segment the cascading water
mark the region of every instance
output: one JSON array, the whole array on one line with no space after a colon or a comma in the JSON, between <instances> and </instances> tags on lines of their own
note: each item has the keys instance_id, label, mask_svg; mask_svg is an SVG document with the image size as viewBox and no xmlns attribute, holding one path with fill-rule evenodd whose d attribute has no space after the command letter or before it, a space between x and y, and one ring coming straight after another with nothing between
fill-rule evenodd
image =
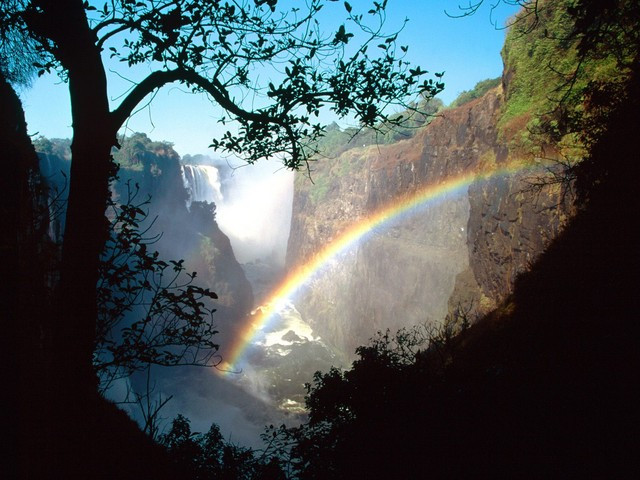
<instances>
[{"instance_id":1,"label":"cascading water","mask_svg":"<svg viewBox=\"0 0 640 480\"><path fill-rule=\"evenodd\" d=\"M214 202L216 206L216 223L229 238L235 255L252 285L254 292L262 300L266 293L273 289L281 274L289 231L293 184L293 173L278 170L275 174L273 164L261 164L248 169L237 169L225 180L226 196L222 194L221 174L214 165L183 164L181 170L183 184L188 193L187 208L194 202ZM261 332L246 348L259 360L242 364L243 372L225 378L232 387L248 391L252 397L276 408L271 414L280 415L279 411L286 411L289 419L303 412L305 390L301 386L318 369L326 370L339 363L337 357L321 340L299 314L292 303L287 303L270 325L268 331ZM311 370L306 366L309 357L316 359ZM278 421L285 420L278 416Z\"/></svg>"},{"instance_id":2,"label":"cascading water","mask_svg":"<svg viewBox=\"0 0 640 480\"><path fill-rule=\"evenodd\" d=\"M39 153L39 160L40 172L47 187L47 204L49 220L48 235L53 242L60 244L62 241L62 234L64 230L67 196L67 180L69 176L70 164L68 160L54 155L43 153Z\"/></svg>"},{"instance_id":3,"label":"cascading water","mask_svg":"<svg viewBox=\"0 0 640 480\"><path fill-rule=\"evenodd\" d=\"M184 184L189 194L189 199L186 207L190 207L192 201L201 201L212 202L218 204L223 201L223 196L221 190L221 186L218 169L214 166L202 165L183 165L181 169Z\"/></svg>"},{"instance_id":4,"label":"cascading water","mask_svg":"<svg viewBox=\"0 0 640 480\"><path fill-rule=\"evenodd\" d=\"M216 221L221 230L229 237L236 257L240 263L246 263L261 259L277 263L279 267L283 266L290 225L293 190L293 172L282 170L267 161L245 168L229 167L233 172L225 177L223 167L219 168L210 164L184 164L181 168L183 183L188 192L187 209L196 200L216 203Z\"/></svg>"}]
</instances>

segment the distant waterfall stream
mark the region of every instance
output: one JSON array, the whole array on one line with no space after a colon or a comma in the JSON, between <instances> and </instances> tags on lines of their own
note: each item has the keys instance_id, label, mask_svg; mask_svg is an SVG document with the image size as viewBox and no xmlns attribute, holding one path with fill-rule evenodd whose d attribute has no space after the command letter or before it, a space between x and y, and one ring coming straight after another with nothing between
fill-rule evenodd
<instances>
[{"instance_id":1,"label":"distant waterfall stream","mask_svg":"<svg viewBox=\"0 0 640 480\"><path fill-rule=\"evenodd\" d=\"M189 194L189 199L186 207L190 207L192 201L201 201L212 202L219 204L223 199L218 169L214 166L202 165L182 165L182 175L184 184Z\"/></svg>"}]
</instances>

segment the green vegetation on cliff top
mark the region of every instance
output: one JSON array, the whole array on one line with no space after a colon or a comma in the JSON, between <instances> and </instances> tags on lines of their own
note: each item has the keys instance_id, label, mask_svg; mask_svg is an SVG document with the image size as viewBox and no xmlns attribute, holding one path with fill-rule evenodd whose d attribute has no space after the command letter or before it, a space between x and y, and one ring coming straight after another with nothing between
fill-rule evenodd
<instances>
[{"instance_id":1,"label":"green vegetation on cliff top","mask_svg":"<svg viewBox=\"0 0 640 480\"><path fill-rule=\"evenodd\" d=\"M566 14L576 6L573 0L550 1L540 0L535 11L524 9L514 18L506 38L502 53L505 69L502 77L479 81L472 90L462 92L448 107L454 109L480 97L503 82L505 101L498 122L499 140L507 144L512 152L540 154L543 146L550 145L570 164L577 162L585 155L579 136L587 120L584 113L590 90L597 84L622 83L629 74L629 63L632 53L622 40L625 34L624 25L607 33L611 38L606 47L599 46L598 52L587 55L579 48L585 34L576 32L576 16ZM436 99L417 105L417 110L428 114L408 116L405 127L390 129L342 129L335 123L326 127L326 135L318 141L318 149L324 163L351 149L376 144L388 144L412 137L417 130L429 123L430 116L443 108L442 102ZM309 185L311 199L315 204L325 198L330 180L323 176L348 174L352 167L351 162L345 168L311 168L313 183Z\"/></svg>"},{"instance_id":2,"label":"green vegetation on cliff top","mask_svg":"<svg viewBox=\"0 0 640 480\"><path fill-rule=\"evenodd\" d=\"M492 79L486 79L478 82L473 89L461 92L458 96L449 106L449 108L453 108L458 107L483 96L490 90L501 84L501 77L497 77Z\"/></svg>"},{"instance_id":3,"label":"green vegetation on cliff top","mask_svg":"<svg viewBox=\"0 0 640 480\"><path fill-rule=\"evenodd\" d=\"M515 18L506 38L502 53L504 64L505 103L498 125L501 138L511 146L526 151L531 151L542 144L557 145L561 151L565 146L575 144L575 133L583 129L585 93L589 87L597 83L622 81L629 73L621 67L620 57L628 57L629 53L612 49L599 55L586 55L578 48L584 35L576 32L575 18L566 13L576 6L572 0L553 1L538 1L536 11L523 10Z\"/></svg>"},{"instance_id":4,"label":"green vegetation on cliff top","mask_svg":"<svg viewBox=\"0 0 640 480\"><path fill-rule=\"evenodd\" d=\"M115 162L122 168L139 171L143 170L143 159L150 154L164 154L171 157L176 156L177 158L177 153L173 149L173 143L164 141L152 141L146 134L137 132L129 136L121 139L121 148L112 150L112 155Z\"/></svg>"}]
</instances>

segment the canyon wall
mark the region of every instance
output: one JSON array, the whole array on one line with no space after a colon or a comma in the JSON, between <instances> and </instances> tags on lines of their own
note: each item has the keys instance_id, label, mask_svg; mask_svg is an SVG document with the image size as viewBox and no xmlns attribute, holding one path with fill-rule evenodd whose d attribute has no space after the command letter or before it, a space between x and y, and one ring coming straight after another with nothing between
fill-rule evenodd
<instances>
[{"instance_id":1,"label":"canyon wall","mask_svg":"<svg viewBox=\"0 0 640 480\"><path fill-rule=\"evenodd\" d=\"M166 258L185 259L186 271L198 273L195 282L214 291L218 296L215 305L214 322L220 332L217 339L221 346L229 344L241 322L253 307L253 295L251 287L236 259L228 237L220 229L215 219L216 207L214 203L204 203L196 193L211 187L208 171L211 167L199 166L181 167L179 155L168 145L161 142L150 142L147 138L144 142L144 148L132 155L124 144L122 151L129 154L126 165L121 167L115 188L118 199L122 201L126 198L128 185L139 185L140 189L136 202L150 195L149 218L155 221L150 234L160 234L157 244L152 245Z\"/></svg>"},{"instance_id":2,"label":"canyon wall","mask_svg":"<svg viewBox=\"0 0 640 480\"><path fill-rule=\"evenodd\" d=\"M184 260L187 272L197 272L196 283L213 291L218 295L215 305L214 321L220 332L217 338L221 345L229 344L243 319L253 309L253 295L251 287L236 259L228 237L220 229L215 219L215 204L202 203L202 190L212 188L210 179L212 167L200 166L189 166L185 168L181 165L179 156L167 142L153 142L143 134L137 133L122 141L122 148L113 154L120 167L117 178L112 184L114 202L138 205L147 213L147 218L140 226L149 242L148 249L160 251L161 259ZM36 148L39 153L41 170L49 188L51 217L49 234L54 241L60 241L64 228L64 213L69 165L69 141L57 139L51 140L41 138L36 141Z\"/></svg>"},{"instance_id":3,"label":"canyon wall","mask_svg":"<svg viewBox=\"0 0 640 480\"><path fill-rule=\"evenodd\" d=\"M431 186L443 185L445 193L427 198L419 208L378 225L342 254L331 258L296 299L296 305L321 336L351 358L356 347L363 344L379 330L395 330L420 323L440 324L449 312L460 308L472 315L489 309L510 292L516 275L524 270L558 232L566 218L570 203L558 185L537 185L546 171L540 160L509 149L505 142L500 141L497 125L503 103L502 87L491 90L482 97L457 108L442 111L430 124L416 132L412 138L388 145L374 145L351 149L334 159L323 159L312 165L311 180L301 175L296 181L292 222L287 258L289 268L311 261L325 246L338 239L345 230L399 200L418 194ZM496 171L493 175L463 182L456 188L447 188L450 180L483 171Z\"/></svg>"}]
</instances>

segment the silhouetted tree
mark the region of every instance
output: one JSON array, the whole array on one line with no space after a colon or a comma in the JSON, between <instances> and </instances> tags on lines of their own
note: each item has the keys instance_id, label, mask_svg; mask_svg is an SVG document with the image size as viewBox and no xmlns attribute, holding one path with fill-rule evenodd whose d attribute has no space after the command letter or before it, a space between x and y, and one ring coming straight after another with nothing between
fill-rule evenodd
<instances>
[{"instance_id":1,"label":"silhouetted tree","mask_svg":"<svg viewBox=\"0 0 640 480\"><path fill-rule=\"evenodd\" d=\"M200 462L203 454L201 445L198 441L196 434L192 433L189 420L179 414L173 421L169 432L160 438L161 443L166 446L172 460L184 473L186 478L199 478L201 466Z\"/></svg>"},{"instance_id":2,"label":"silhouetted tree","mask_svg":"<svg viewBox=\"0 0 640 480\"><path fill-rule=\"evenodd\" d=\"M277 458L273 457L257 456L255 451L226 442L223 438L217 425L213 424L206 434L192 432L189 420L182 415L178 415L173 421L169 432L160 437L160 443L166 447L172 461L179 471L184 473L183 478L198 480L214 479L235 480L283 480L287 478Z\"/></svg>"},{"instance_id":3,"label":"silhouetted tree","mask_svg":"<svg viewBox=\"0 0 640 480\"><path fill-rule=\"evenodd\" d=\"M96 326L96 291L100 254L108 237L108 223L103 215L109 198L109 181L114 169L110 154L120 127L145 97L165 85L178 82L191 90L205 92L227 112L223 120L238 123L237 133L228 132L211 146L243 156L249 163L264 157L280 156L287 167L297 168L313 154L300 139L313 140L323 134L323 127L311 120L325 105L341 116L350 114L367 126L388 118L381 107L400 102L411 92L434 95L443 85L432 81L417 82L425 72L419 68L410 69L396 50L396 35L381 34L386 2L375 3L367 14L358 14L345 2L347 22L330 35L322 34L315 18L323 5L319 0L310 1L305 11L296 8L288 12L277 12L277 1L213 2L201 0L162 0L142 2L127 0L107 2L99 9L81 0L32 0L19 3L3 26L14 31L24 29L37 46L40 71L58 71L69 85L73 123L72 161L60 277L56 299L56 368L59 382L71 385L92 385L91 360ZM113 110L109 105L103 55L105 51L130 66L147 63L153 66L152 72L135 86ZM285 73L259 84L266 75L254 76L254 70L278 64ZM262 95L262 100L254 104L244 100L251 91ZM367 46L379 43L379 54L368 56ZM348 45L356 33L359 46Z\"/></svg>"},{"instance_id":4,"label":"silhouetted tree","mask_svg":"<svg viewBox=\"0 0 640 480\"><path fill-rule=\"evenodd\" d=\"M357 349L358 358L348 370L332 368L326 373L316 372L312 384L307 384L306 404L309 414L309 420L297 428L268 427L262 438L266 445L264 457L277 459L292 478L311 479L336 478L414 478L421 469L416 451L420 447L420 428L429 412L427 403L421 403L432 382L436 384L445 371L450 358L453 341L452 324L463 330L467 328L464 317L460 316L438 327L425 324L409 329L402 329L392 336L389 331L381 332L368 344Z\"/></svg>"},{"instance_id":5,"label":"silhouetted tree","mask_svg":"<svg viewBox=\"0 0 640 480\"><path fill-rule=\"evenodd\" d=\"M10 412L4 427L13 440L9 448L17 448L18 452L6 452L21 465L29 464L28 473L36 477L42 472L30 463L30 452L44 450L46 443L44 436L35 434L48 419L48 409L41 402L47 371L45 367L45 350L50 331L43 318L47 302L47 276L51 250L47 240L48 218L46 207L46 189L38 174L38 159L29 137L18 95L6 80L0 67L0 142L2 146L0 187L3 197L0 207L0 322L3 333L0 348L5 368L2 375L4 388L9 392ZM15 479L19 471L15 470L16 463L8 462L4 474Z\"/></svg>"},{"instance_id":6,"label":"silhouetted tree","mask_svg":"<svg viewBox=\"0 0 640 480\"><path fill-rule=\"evenodd\" d=\"M8 82L15 86L25 87L29 85L37 70L33 64L39 60L39 56L36 50L36 43L24 29L15 28L16 17L26 4L28 0L4 0L0 8L0 72Z\"/></svg>"}]
</instances>

